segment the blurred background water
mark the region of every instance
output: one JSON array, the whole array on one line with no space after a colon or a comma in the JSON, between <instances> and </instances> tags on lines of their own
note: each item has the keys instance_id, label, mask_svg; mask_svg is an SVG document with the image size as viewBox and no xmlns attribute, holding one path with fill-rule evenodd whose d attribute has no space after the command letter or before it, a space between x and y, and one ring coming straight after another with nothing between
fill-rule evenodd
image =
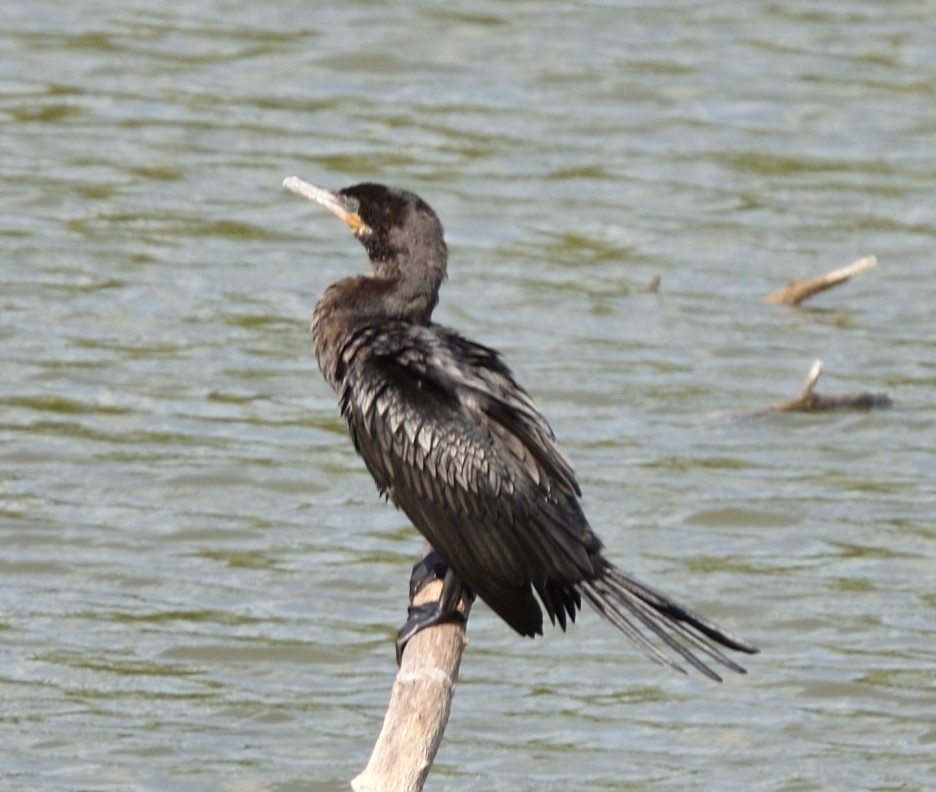
<instances>
[{"instance_id":1,"label":"blurred background water","mask_svg":"<svg viewBox=\"0 0 936 792\"><path fill-rule=\"evenodd\" d=\"M334 188L371 179L419 191L444 219L452 260L437 319L503 351L575 460L589 515L617 562L762 647L747 676L716 686L653 666L589 612L568 635L523 642L481 606L475 609L452 718L428 788L439 790L926 790L936 771L936 504L933 244L936 236L936 59L932 2L533 2L164 3L39 0L0 9L0 241L0 757L0 787L12 790L340 790L363 765L378 731L394 671L392 641L420 540L403 516L379 501L313 363L306 327L315 298L331 280L367 269L363 251L340 224L280 188L292 172ZM814 357L827 365L820 392L888 391L896 406L887 412L741 417L796 392ZM791 278L827 270L874 252L878 268L798 309L763 305L762 297Z\"/></svg>"}]
</instances>

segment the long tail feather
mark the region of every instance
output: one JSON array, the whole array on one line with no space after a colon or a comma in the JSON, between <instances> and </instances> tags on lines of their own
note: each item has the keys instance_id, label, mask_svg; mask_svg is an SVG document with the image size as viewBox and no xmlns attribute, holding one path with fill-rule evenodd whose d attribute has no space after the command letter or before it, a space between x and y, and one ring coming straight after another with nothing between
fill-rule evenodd
<instances>
[{"instance_id":1,"label":"long tail feather","mask_svg":"<svg viewBox=\"0 0 936 792\"><path fill-rule=\"evenodd\" d=\"M745 674L746 670L723 653L718 646L755 655L758 650L707 619L625 574L611 564L606 564L598 578L578 584L582 595L593 608L616 627L652 660L684 673L686 671L677 659L681 659L712 680L721 682L721 677L697 655L701 654L737 673Z\"/></svg>"}]
</instances>

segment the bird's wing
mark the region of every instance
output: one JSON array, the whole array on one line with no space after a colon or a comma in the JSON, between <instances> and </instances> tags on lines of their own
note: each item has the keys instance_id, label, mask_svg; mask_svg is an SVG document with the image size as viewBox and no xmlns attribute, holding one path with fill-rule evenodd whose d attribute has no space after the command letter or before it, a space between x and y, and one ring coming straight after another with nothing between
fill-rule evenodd
<instances>
[{"instance_id":1,"label":"bird's wing","mask_svg":"<svg viewBox=\"0 0 936 792\"><path fill-rule=\"evenodd\" d=\"M355 444L382 492L389 494L465 582L484 598L484 578L504 586L570 587L591 574L593 558L600 547L577 503L579 491L569 459L557 443L551 428L493 350L480 346L436 325L428 328L402 324L382 325L350 346L340 399Z\"/></svg>"},{"instance_id":2,"label":"bird's wing","mask_svg":"<svg viewBox=\"0 0 936 792\"><path fill-rule=\"evenodd\" d=\"M465 339L452 331L442 328L437 329L447 340L438 356L438 362L469 397L473 397L495 431L502 430L520 441L530 458L529 473L534 480L546 474L538 483L549 492L554 486L570 497L580 497L581 493L570 459L558 443L550 426L525 390L518 385L496 351Z\"/></svg>"}]
</instances>

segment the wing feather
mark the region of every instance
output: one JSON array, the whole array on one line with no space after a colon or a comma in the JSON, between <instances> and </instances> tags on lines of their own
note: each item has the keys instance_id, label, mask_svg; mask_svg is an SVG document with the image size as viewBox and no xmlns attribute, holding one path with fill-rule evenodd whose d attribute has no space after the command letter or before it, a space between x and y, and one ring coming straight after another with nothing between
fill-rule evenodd
<instances>
[{"instance_id":1,"label":"wing feather","mask_svg":"<svg viewBox=\"0 0 936 792\"><path fill-rule=\"evenodd\" d=\"M557 442L551 428L494 351L468 341L446 328L387 323L367 331L373 337L349 343L340 399L355 445L382 492L392 498L462 579L518 631L528 635L541 631L542 613L531 592L535 587L551 619L563 625L580 604L573 585L592 576L600 547L577 502L580 491L570 461Z\"/></svg>"}]
</instances>

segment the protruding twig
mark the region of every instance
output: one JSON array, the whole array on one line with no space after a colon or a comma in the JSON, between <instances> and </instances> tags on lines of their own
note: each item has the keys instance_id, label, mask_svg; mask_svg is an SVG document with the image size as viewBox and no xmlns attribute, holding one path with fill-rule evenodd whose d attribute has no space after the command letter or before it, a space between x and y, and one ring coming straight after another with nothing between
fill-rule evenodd
<instances>
[{"instance_id":1,"label":"protruding twig","mask_svg":"<svg viewBox=\"0 0 936 792\"><path fill-rule=\"evenodd\" d=\"M462 601L459 606L466 621L444 623L419 631L407 643L391 694L391 698L381 732L366 768L350 783L354 792L418 792L422 789L441 741L449 715L463 649L467 642L465 628L471 603ZM413 604L418 605L439 600L442 588L442 581L433 581L415 596Z\"/></svg>"},{"instance_id":2,"label":"protruding twig","mask_svg":"<svg viewBox=\"0 0 936 792\"><path fill-rule=\"evenodd\" d=\"M892 406L892 401L887 394L861 393L827 397L816 393L814 389L822 372L822 361L817 359L812 365L803 387L799 394L793 398L759 411L763 413L784 412L808 412L841 409L857 409L888 408Z\"/></svg>"},{"instance_id":3,"label":"protruding twig","mask_svg":"<svg viewBox=\"0 0 936 792\"><path fill-rule=\"evenodd\" d=\"M808 279L794 279L785 286L767 296L764 301L773 304L779 304L796 305L814 294L849 280L850 278L875 266L877 260L875 256L871 255L862 258L845 267Z\"/></svg>"}]
</instances>

